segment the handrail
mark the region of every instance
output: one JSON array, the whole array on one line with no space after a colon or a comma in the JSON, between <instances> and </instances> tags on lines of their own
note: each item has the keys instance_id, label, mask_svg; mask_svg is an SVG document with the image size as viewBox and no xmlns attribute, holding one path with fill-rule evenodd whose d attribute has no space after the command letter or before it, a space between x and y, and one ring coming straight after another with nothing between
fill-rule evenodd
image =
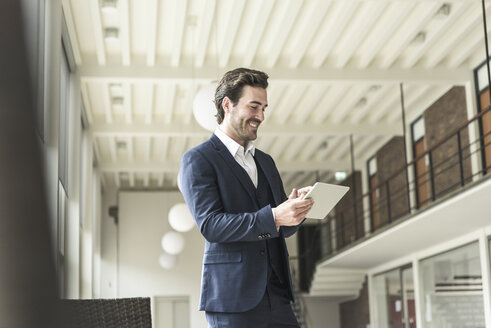
<instances>
[{"instance_id":1,"label":"handrail","mask_svg":"<svg viewBox=\"0 0 491 328\"><path fill-rule=\"evenodd\" d=\"M313 327L314 326L304 298L299 292L296 292L295 295L299 299L301 303L300 308L307 322L307 326L309 327ZM294 281L295 284L296 282L297 274L295 269L290 265L292 278ZM290 262L295 260L299 260L297 256L292 256L288 258ZM300 288L298 288L298 291L300 291Z\"/></svg>"},{"instance_id":2,"label":"handrail","mask_svg":"<svg viewBox=\"0 0 491 328\"><path fill-rule=\"evenodd\" d=\"M299 247L299 254L291 259L307 259L304 264L305 268L299 268L299 274L302 290L310 289L311 279L318 261L341 251L355 242L369 238L374 231L389 226L396 220L407 217L416 209L423 208L444 195L475 180L476 175L486 174L491 167L487 164L480 165L478 171L472 170L471 158L491 145L491 142L486 141L491 132L485 133L481 132L475 139L462 140L462 131L471 127L474 122L491 112L491 105L453 130L434 145L365 193L357 197L353 197L353 202L342 207L336 207L336 215L329 215L327 220L321 220L319 224L303 228L305 239ZM429 166L426 171L421 174L415 174L411 181L399 181L400 176L411 167L415 167L424 156L429 156L430 160ZM432 158L436 150L450 140L457 137L457 145L453 144L452 152L444 154L445 158L437 163L433 163ZM377 189L381 191L374 204L372 200L373 194ZM417 193L416 203L410 201L411 193ZM444 179L454 171L457 175L455 179ZM423 185L427 190L421 195L419 190ZM325 244L323 236L326 231L329 236ZM332 226L331 222L333 218L337 218ZM366 207L365 202L369 202L370 206ZM370 220L369 228L365 223ZM327 229L324 233L322 229Z\"/></svg>"},{"instance_id":3,"label":"handrail","mask_svg":"<svg viewBox=\"0 0 491 328\"><path fill-rule=\"evenodd\" d=\"M399 169L394 173L371 189L357 198L355 194L355 203L362 199L366 196L368 196L375 190L385 185L389 181L405 171L409 166L414 165L418 161L449 140L462 130L468 127L470 123L480 118L489 112L491 112L491 105L485 110L480 112L476 115L468 120L457 128L453 130L438 142L423 153L411 161L407 163Z\"/></svg>"}]
</instances>

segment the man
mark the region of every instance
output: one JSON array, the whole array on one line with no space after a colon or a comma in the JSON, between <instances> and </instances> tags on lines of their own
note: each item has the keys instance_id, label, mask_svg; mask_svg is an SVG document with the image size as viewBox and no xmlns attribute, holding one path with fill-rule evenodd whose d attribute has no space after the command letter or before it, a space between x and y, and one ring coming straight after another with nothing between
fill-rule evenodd
<instances>
[{"instance_id":1,"label":"man","mask_svg":"<svg viewBox=\"0 0 491 328\"><path fill-rule=\"evenodd\" d=\"M204 310L210 327L256 328L267 327L299 327L290 305L293 295L285 238L295 233L313 204L312 200L302 198L311 188L294 189L287 199L280 176L272 158L254 147L252 141L256 139L259 126L263 122L267 101L268 76L263 72L242 68L238 68L225 74L216 88L215 101L219 126L209 140L185 153L181 162L181 188L186 202L201 232L206 239L203 265L200 310Z\"/></svg>"}]
</instances>

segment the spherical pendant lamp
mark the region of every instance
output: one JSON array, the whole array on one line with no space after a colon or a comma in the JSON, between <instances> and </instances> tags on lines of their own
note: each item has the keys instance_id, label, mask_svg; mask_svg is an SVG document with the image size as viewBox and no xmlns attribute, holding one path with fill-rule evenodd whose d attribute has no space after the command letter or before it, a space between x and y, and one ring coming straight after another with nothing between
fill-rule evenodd
<instances>
[{"instance_id":1,"label":"spherical pendant lamp","mask_svg":"<svg viewBox=\"0 0 491 328\"><path fill-rule=\"evenodd\" d=\"M161 242L163 250L167 252L168 254L175 255L179 253L183 250L185 242L183 236L179 233L171 231L166 233L163 235Z\"/></svg>"},{"instance_id":2,"label":"spherical pendant lamp","mask_svg":"<svg viewBox=\"0 0 491 328\"><path fill-rule=\"evenodd\" d=\"M216 115L216 108L214 102L214 97L216 85L217 83L213 82L202 87L197 93L194 99L193 106L193 113L194 117L199 125L205 129L209 131L214 131L218 125L215 115Z\"/></svg>"},{"instance_id":3,"label":"spherical pendant lamp","mask_svg":"<svg viewBox=\"0 0 491 328\"><path fill-rule=\"evenodd\" d=\"M159 259L158 260L161 267L167 270L174 268L177 262L177 256L175 255L164 253L162 253L159 257Z\"/></svg>"},{"instance_id":4,"label":"spherical pendant lamp","mask_svg":"<svg viewBox=\"0 0 491 328\"><path fill-rule=\"evenodd\" d=\"M168 217L169 223L173 229L179 232L186 232L190 230L194 227L195 223L193 218L186 204L184 203L178 203L170 209Z\"/></svg>"}]
</instances>

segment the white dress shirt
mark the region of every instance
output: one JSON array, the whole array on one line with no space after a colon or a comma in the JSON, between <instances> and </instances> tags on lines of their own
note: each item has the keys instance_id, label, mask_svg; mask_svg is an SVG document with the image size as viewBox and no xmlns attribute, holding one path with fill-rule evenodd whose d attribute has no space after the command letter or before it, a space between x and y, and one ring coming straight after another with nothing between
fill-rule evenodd
<instances>
[{"instance_id":1,"label":"white dress shirt","mask_svg":"<svg viewBox=\"0 0 491 328\"><path fill-rule=\"evenodd\" d=\"M248 142L245 148L227 135L219 128L217 128L214 133L226 147L239 165L246 171L254 185L257 188L258 181L257 168L256 164L254 160L255 151L255 147L252 142Z\"/></svg>"},{"instance_id":2,"label":"white dress shirt","mask_svg":"<svg viewBox=\"0 0 491 328\"><path fill-rule=\"evenodd\" d=\"M218 127L214 133L226 147L239 165L241 165L247 173L251 179L255 187L257 188L258 181L257 168L256 164L254 160L255 151L255 147L252 142L248 142L245 148L230 137ZM276 221L274 209L272 208L273 219ZM279 227L277 227L277 231L279 231Z\"/></svg>"}]
</instances>

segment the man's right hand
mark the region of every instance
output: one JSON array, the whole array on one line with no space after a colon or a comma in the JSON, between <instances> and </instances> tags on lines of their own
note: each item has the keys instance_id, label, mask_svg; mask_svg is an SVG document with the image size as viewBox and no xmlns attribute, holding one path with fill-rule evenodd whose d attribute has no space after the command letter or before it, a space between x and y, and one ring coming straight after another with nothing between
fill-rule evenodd
<instances>
[{"instance_id":1,"label":"man's right hand","mask_svg":"<svg viewBox=\"0 0 491 328\"><path fill-rule=\"evenodd\" d=\"M297 190L293 189L292 193L290 194L289 199L282 203L274 209L275 219L275 223L277 227L284 226L295 226L301 223L304 219L306 214L312 207L314 202L313 199L302 199L297 197Z\"/></svg>"}]
</instances>

